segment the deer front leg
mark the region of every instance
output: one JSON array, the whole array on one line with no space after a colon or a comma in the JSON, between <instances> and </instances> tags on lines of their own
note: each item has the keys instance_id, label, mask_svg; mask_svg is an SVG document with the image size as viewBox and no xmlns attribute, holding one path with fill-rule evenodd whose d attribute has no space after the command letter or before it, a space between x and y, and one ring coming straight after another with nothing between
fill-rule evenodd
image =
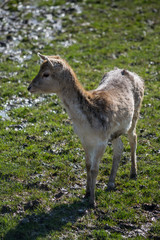
<instances>
[{"instance_id":1,"label":"deer front leg","mask_svg":"<svg viewBox=\"0 0 160 240\"><path fill-rule=\"evenodd\" d=\"M99 168L99 162L96 162L91 168L90 173L91 171L91 178L90 193L90 197L89 201L90 205L94 207L95 205L95 191L96 179L98 174Z\"/></svg>"},{"instance_id":2,"label":"deer front leg","mask_svg":"<svg viewBox=\"0 0 160 240\"><path fill-rule=\"evenodd\" d=\"M86 163L87 169L87 180L86 195L84 196L89 197L89 202L92 207L94 207L95 203L95 191L96 179L98 174L99 168L99 159L93 158L95 159L89 159L89 162Z\"/></svg>"},{"instance_id":3,"label":"deer front leg","mask_svg":"<svg viewBox=\"0 0 160 240\"><path fill-rule=\"evenodd\" d=\"M97 146L91 149L87 149L86 152L86 160L87 176L87 180L86 195L84 196L89 197L89 202L91 206L94 206L95 202L95 191L96 179L98 174L99 168L99 163L102 156L105 150L105 145L100 145L102 146Z\"/></svg>"},{"instance_id":4,"label":"deer front leg","mask_svg":"<svg viewBox=\"0 0 160 240\"><path fill-rule=\"evenodd\" d=\"M91 166L91 162L90 164L89 159L86 159L86 163L87 175L87 179L86 192L85 196L86 198L90 197L90 196L91 188L90 190L91 186L90 188L91 184L91 170L90 172Z\"/></svg>"}]
</instances>

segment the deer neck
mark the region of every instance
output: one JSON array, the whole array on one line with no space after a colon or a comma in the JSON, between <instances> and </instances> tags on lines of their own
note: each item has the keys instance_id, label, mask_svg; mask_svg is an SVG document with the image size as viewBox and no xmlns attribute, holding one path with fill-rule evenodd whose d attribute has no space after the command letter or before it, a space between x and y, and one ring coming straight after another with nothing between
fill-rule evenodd
<instances>
[{"instance_id":1,"label":"deer neck","mask_svg":"<svg viewBox=\"0 0 160 240\"><path fill-rule=\"evenodd\" d=\"M62 91L58 93L58 95L62 102L69 116L75 124L76 123L83 123L86 119L86 112L85 108L87 107L88 103L88 99L89 93L82 87L77 79L74 75L70 75L71 79L68 79L67 83L67 87L63 88L63 90Z\"/></svg>"}]
</instances>

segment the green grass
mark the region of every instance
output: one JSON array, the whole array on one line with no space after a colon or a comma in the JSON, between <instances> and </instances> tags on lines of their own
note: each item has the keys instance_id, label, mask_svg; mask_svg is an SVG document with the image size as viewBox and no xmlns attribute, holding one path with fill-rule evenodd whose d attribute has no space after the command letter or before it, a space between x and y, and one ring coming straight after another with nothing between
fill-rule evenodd
<instances>
[{"instance_id":1,"label":"green grass","mask_svg":"<svg viewBox=\"0 0 160 240\"><path fill-rule=\"evenodd\" d=\"M10 240L49 239L124 239L124 237L134 239L159 239L160 235L159 207L160 193L159 189L160 177L160 169L159 165L160 155L160 64L159 56L160 50L159 40L160 26L160 4L158 0L151 1L147 0L139 1L100 1L95 0L77 1L77 5L81 7L81 14L76 11L71 3L65 4L64 0L54 1L55 10L53 16L54 20L58 19L60 13L65 13L61 16L63 30L53 34L55 39L46 41L41 38L29 40L30 29L20 29L18 33L24 37L13 50L21 50L21 56L27 55L28 51L31 51L32 58L19 63L16 59L1 53L0 69L1 73L0 80L0 111L5 111L8 116L7 120L0 117L0 239ZM39 68L39 60L36 54L38 51L47 55L58 54L67 60L77 74L78 78L87 90L96 88L104 73L114 68L115 66L133 71L139 74L145 80L145 95L137 128L138 140L137 156L138 160L138 180L134 181L129 179L130 165L130 149L127 138L123 136L124 151L116 179L116 190L108 193L106 189L112 163L112 147L108 146L100 165L100 169L97 181L96 196L97 207L89 210L87 202L83 200L85 191L86 177L84 153L78 138L73 132L71 123L59 100L55 95L43 96L31 96L27 91L27 86L36 74ZM33 12L24 15L23 10L18 10L18 1L11 0L4 6L12 15L15 11L26 21L35 16ZM53 1L40 1L23 1L24 5L34 5L50 14L50 7L53 6ZM70 40L75 40L71 46L64 47L63 43ZM37 19L43 21L47 17L42 13ZM3 33L0 37L0 41L5 41L6 37ZM27 32L27 36L23 36L22 31Z\"/></svg>"}]
</instances>

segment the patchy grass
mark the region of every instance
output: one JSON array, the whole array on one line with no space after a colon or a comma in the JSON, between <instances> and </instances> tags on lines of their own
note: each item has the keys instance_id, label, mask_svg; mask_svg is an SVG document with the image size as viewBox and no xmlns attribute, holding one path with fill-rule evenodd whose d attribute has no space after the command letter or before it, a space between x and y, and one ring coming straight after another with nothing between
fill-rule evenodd
<instances>
[{"instance_id":1,"label":"patchy grass","mask_svg":"<svg viewBox=\"0 0 160 240\"><path fill-rule=\"evenodd\" d=\"M54 1L22 1L11 0L3 6L2 22L1 27L3 31L0 37L1 62L0 91L0 193L0 237L7 240L22 239L112 239L160 239L159 202L160 196L159 192L160 129L160 72L159 63L160 3L156 1L102 1L92 0L67 2L62 0ZM97 208L89 209L87 204L83 199L85 191L86 177L84 154L79 139L73 133L73 129L66 113L55 95L43 96L30 96L27 91L27 86L39 69L39 60L36 54L38 50L47 55L58 54L67 60L75 71L79 79L86 89L92 89L96 87L105 71L111 70L115 66L137 72L145 81L145 94L137 129L138 137L138 177L137 181L129 180L130 162L130 150L127 138L123 137L125 149L116 179L116 191L106 192L106 186L112 163L112 147L108 147L101 162L97 185L96 194ZM5 19L13 26L11 31Z\"/></svg>"}]
</instances>

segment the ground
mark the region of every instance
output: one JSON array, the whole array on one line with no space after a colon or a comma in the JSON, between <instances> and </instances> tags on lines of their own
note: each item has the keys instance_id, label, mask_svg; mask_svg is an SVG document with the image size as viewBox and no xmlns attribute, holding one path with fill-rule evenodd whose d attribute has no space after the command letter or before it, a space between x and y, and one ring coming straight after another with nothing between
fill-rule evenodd
<instances>
[{"instance_id":1,"label":"ground","mask_svg":"<svg viewBox=\"0 0 160 240\"><path fill-rule=\"evenodd\" d=\"M73 1L43 1L34 1L2 0L0 11L0 26L1 30L0 43L0 159L0 239L8 240L53 239L160 239L160 207L159 203L160 197L159 185L160 181L160 169L159 165L160 153L160 64L159 56L160 50L159 40L160 28L160 4L159 0L110 1L93 0ZM107 192L107 184L112 162L112 148L109 143L100 165L100 169L97 181L96 194L97 207L91 210L84 199L86 180L84 153L78 137L73 133L72 125L58 98L54 95L39 95L33 96L28 93L27 87L38 71L40 63L37 52L48 55L59 55L67 60L76 73L78 78L85 88L89 90L97 87L104 73L111 70L115 67L124 68L137 73L145 80L145 95L137 128L138 142L137 152L138 168L138 177L136 181L129 179L130 165L130 150L127 138L123 135L124 151L116 179L116 191Z\"/></svg>"}]
</instances>

